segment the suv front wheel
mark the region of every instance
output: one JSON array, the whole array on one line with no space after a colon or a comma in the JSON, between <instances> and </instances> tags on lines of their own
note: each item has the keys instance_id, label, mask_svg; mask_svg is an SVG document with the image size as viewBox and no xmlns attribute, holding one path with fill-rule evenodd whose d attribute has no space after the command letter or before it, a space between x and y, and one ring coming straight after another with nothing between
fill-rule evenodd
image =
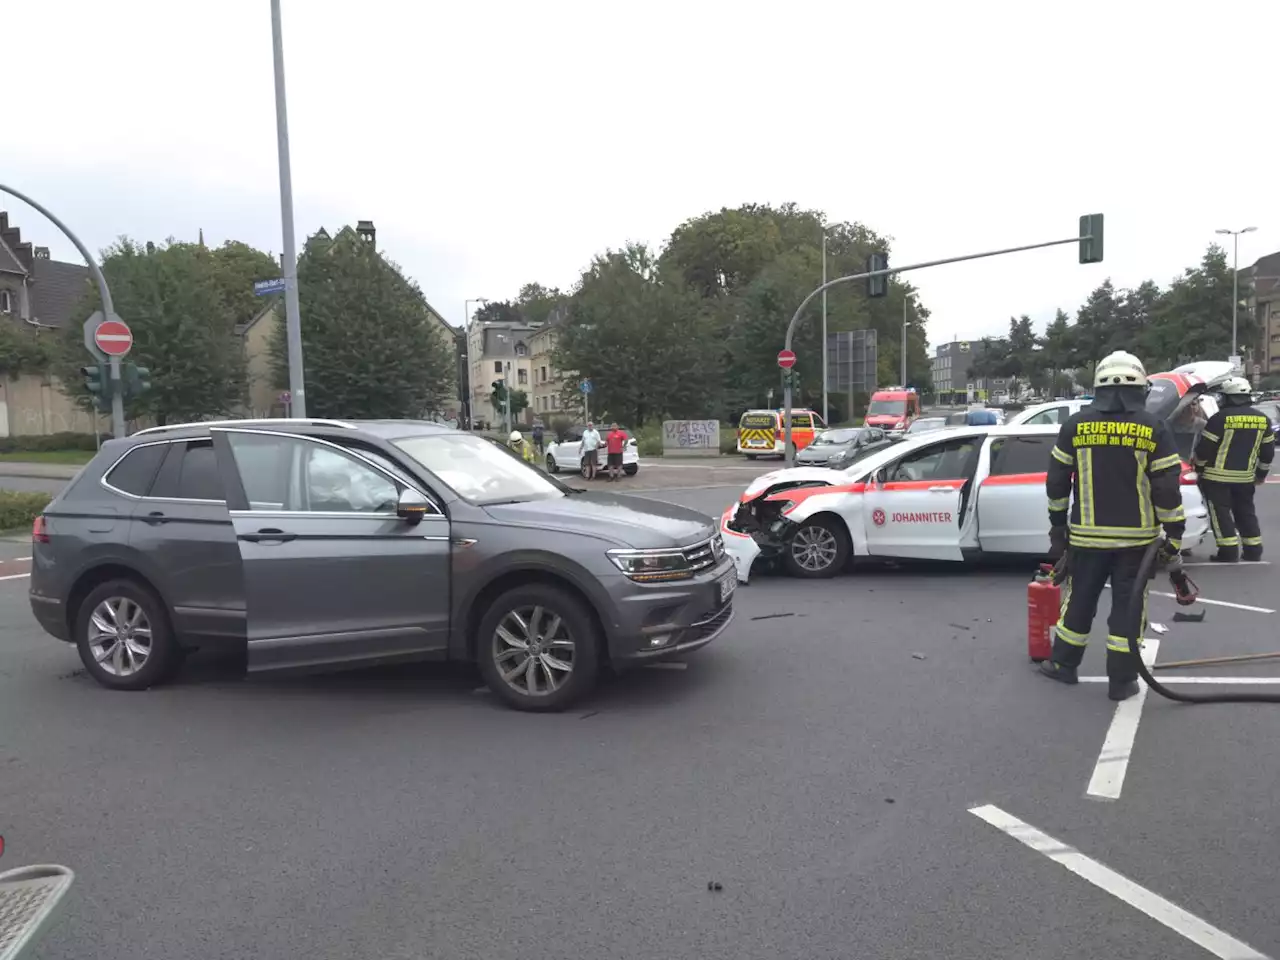
<instances>
[{"instance_id":1,"label":"suv front wheel","mask_svg":"<svg viewBox=\"0 0 1280 960\"><path fill-rule=\"evenodd\" d=\"M513 708L530 711L555 711L564 709L592 690L598 675L601 638L594 619L581 601L559 588L532 583L506 591L493 601L479 625L476 650L479 668L489 688Z\"/></svg>"},{"instance_id":2,"label":"suv front wheel","mask_svg":"<svg viewBox=\"0 0 1280 960\"><path fill-rule=\"evenodd\" d=\"M88 673L102 685L112 689L129 690L145 689L165 680L181 661L163 604L150 590L133 581L124 579L105 582L89 593L80 605L76 620L75 640L80 657Z\"/></svg>"}]
</instances>

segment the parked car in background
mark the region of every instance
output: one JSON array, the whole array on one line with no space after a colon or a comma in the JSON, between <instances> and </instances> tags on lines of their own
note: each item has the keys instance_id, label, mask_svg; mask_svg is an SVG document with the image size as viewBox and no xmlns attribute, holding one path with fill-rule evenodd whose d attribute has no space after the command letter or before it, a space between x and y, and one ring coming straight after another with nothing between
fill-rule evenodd
<instances>
[{"instance_id":1,"label":"parked car in background","mask_svg":"<svg viewBox=\"0 0 1280 960\"><path fill-rule=\"evenodd\" d=\"M947 418L943 417L926 417L914 421L910 424L905 432L904 436L917 436L923 433L929 432L940 429L945 429L948 425Z\"/></svg>"},{"instance_id":2,"label":"parked car in background","mask_svg":"<svg viewBox=\"0 0 1280 960\"><path fill-rule=\"evenodd\" d=\"M1052 401L1028 407L1008 419L1009 426L1022 425L1038 426L1063 423L1090 402L1081 399Z\"/></svg>"},{"instance_id":3,"label":"parked car in background","mask_svg":"<svg viewBox=\"0 0 1280 960\"><path fill-rule=\"evenodd\" d=\"M573 490L482 437L419 421L233 420L160 427L105 442L97 456L57 495L33 526L29 600L37 621L53 637L76 645L87 672L105 687L135 691L161 682L198 646L228 646L246 650L249 672L308 671L417 660L473 660L496 695L519 710L558 710L587 693L606 664L616 668L682 655L712 642L730 624L736 576L712 521L697 511L651 499Z\"/></svg>"},{"instance_id":4,"label":"parked car in background","mask_svg":"<svg viewBox=\"0 0 1280 960\"><path fill-rule=\"evenodd\" d=\"M830 428L818 434L813 443L797 453L796 464L801 465L840 468L846 467L870 452L888 443L888 438L882 429L874 427Z\"/></svg>"},{"instance_id":5,"label":"parked car in background","mask_svg":"<svg viewBox=\"0 0 1280 960\"><path fill-rule=\"evenodd\" d=\"M574 472L582 472L582 450L581 445L582 435L585 425L577 425L564 432L563 439L550 442L546 445L545 465L548 472L553 474L563 470ZM623 473L628 476L633 476L638 473L640 462L637 443L630 431L626 431L629 436L623 452ZM602 428L596 425L601 434L601 445L597 450L597 465L602 472L608 463L604 439L608 432L607 425Z\"/></svg>"}]
</instances>

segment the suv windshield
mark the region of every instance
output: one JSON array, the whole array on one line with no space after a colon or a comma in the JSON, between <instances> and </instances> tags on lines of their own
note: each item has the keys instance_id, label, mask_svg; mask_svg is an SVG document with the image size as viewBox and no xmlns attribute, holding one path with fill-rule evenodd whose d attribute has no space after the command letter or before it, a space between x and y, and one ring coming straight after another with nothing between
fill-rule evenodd
<instances>
[{"instance_id":1,"label":"suv windshield","mask_svg":"<svg viewBox=\"0 0 1280 960\"><path fill-rule=\"evenodd\" d=\"M867 412L868 416L883 415L899 416L905 414L906 410L906 400L872 400L869 405Z\"/></svg>"},{"instance_id":2,"label":"suv windshield","mask_svg":"<svg viewBox=\"0 0 1280 960\"><path fill-rule=\"evenodd\" d=\"M564 488L488 439L463 434L443 434L403 438L392 443L446 484L462 498L479 505L503 502L557 499L564 496Z\"/></svg>"}]
</instances>

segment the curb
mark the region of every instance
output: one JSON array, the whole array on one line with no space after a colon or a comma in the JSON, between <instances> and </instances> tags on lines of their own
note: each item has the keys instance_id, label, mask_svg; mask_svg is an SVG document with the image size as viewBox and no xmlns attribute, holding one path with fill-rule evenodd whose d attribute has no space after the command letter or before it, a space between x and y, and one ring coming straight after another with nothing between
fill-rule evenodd
<instances>
[{"instance_id":1,"label":"curb","mask_svg":"<svg viewBox=\"0 0 1280 960\"><path fill-rule=\"evenodd\" d=\"M43 463L12 461L0 461L0 476L70 480L79 472L83 465L49 464Z\"/></svg>"}]
</instances>

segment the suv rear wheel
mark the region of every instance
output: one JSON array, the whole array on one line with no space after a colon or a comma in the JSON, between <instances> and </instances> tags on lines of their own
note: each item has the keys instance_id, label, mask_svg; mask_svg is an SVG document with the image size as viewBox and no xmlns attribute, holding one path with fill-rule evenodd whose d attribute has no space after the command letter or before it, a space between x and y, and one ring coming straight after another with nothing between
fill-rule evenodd
<instances>
[{"instance_id":1,"label":"suv rear wheel","mask_svg":"<svg viewBox=\"0 0 1280 960\"><path fill-rule=\"evenodd\" d=\"M135 581L121 579L102 583L85 597L77 613L75 635L76 646L86 670L102 685L112 689L131 690L144 689L166 680L181 660L163 605L153 592Z\"/></svg>"},{"instance_id":2,"label":"suv rear wheel","mask_svg":"<svg viewBox=\"0 0 1280 960\"><path fill-rule=\"evenodd\" d=\"M555 711L564 709L593 689L598 676L601 638L596 622L582 602L563 590L539 583L510 589L494 600L479 625L476 650L479 668L489 688L513 708L530 711Z\"/></svg>"}]
</instances>

